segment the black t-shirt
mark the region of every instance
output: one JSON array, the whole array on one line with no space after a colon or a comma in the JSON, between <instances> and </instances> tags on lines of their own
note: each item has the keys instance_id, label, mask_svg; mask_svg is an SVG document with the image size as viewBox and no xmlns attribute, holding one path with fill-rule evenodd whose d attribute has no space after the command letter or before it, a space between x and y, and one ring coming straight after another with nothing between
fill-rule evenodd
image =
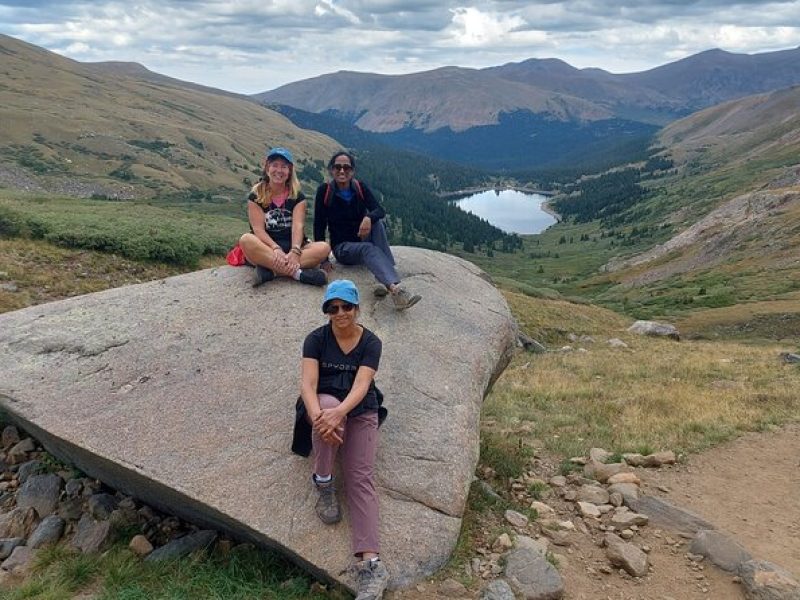
<instances>
[{"instance_id":1,"label":"black t-shirt","mask_svg":"<svg viewBox=\"0 0 800 600\"><path fill-rule=\"evenodd\" d=\"M293 209L300 203L306 200L305 196L300 192L296 198L290 198L286 200L283 206L279 207L272 203L266 208L256 202L257 196L254 191L248 195L248 200L255 203L264 212L265 228L268 235L286 252L291 248L292 237Z\"/></svg>"},{"instance_id":2,"label":"black t-shirt","mask_svg":"<svg viewBox=\"0 0 800 600\"><path fill-rule=\"evenodd\" d=\"M346 354L340 349L329 323L309 333L303 344L303 357L317 360L319 364L319 376L317 392L330 394L342 401L352 388L357 370L362 364L377 371L382 351L382 341L367 328L363 328L361 338L353 350ZM350 411L349 416L356 416L364 412L378 410L379 404L373 380L364 399Z\"/></svg>"}]
</instances>

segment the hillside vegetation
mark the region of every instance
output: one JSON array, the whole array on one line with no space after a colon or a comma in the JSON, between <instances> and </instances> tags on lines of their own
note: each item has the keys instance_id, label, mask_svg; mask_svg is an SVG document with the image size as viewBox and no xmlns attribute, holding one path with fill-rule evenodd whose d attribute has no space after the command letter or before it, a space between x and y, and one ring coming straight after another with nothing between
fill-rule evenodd
<instances>
[{"instance_id":1,"label":"hillside vegetation","mask_svg":"<svg viewBox=\"0 0 800 600\"><path fill-rule=\"evenodd\" d=\"M667 127L659 137L660 146L647 162L616 169L566 185L552 203L567 219L540 235L523 239L523 251L513 257L471 256L504 285L531 295L581 297L640 318L679 319L697 335L747 334L757 336L790 338L799 335L800 258L800 118L795 108L800 105L800 86L725 104L701 112ZM707 318L688 318L699 311L707 311Z\"/></svg>"},{"instance_id":2,"label":"hillside vegetation","mask_svg":"<svg viewBox=\"0 0 800 600\"><path fill-rule=\"evenodd\" d=\"M79 63L15 39L0 34L3 78L0 93L0 185L88 197L94 195L118 198L152 197L168 193L221 193L231 197L241 197L246 186L257 179L257 170L266 146L288 145L295 153L301 175L318 182L322 175L315 160L325 160L339 145L322 134L297 128L286 118L245 97L216 92L167 78L158 78L142 68L134 71L124 65Z\"/></svg>"}]
</instances>

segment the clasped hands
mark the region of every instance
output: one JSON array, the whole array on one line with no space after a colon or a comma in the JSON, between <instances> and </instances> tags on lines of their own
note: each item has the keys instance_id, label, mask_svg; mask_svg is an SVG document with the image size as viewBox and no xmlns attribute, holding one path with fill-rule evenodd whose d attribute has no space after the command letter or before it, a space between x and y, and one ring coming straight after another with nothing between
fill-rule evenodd
<instances>
[{"instance_id":1,"label":"clasped hands","mask_svg":"<svg viewBox=\"0 0 800 600\"><path fill-rule=\"evenodd\" d=\"M299 256L295 253L291 252L287 254L281 248L273 249L273 265L272 269L278 276L293 276L299 267Z\"/></svg>"},{"instance_id":2,"label":"clasped hands","mask_svg":"<svg viewBox=\"0 0 800 600\"><path fill-rule=\"evenodd\" d=\"M339 446L343 441L343 433L345 417L341 415L336 409L321 409L319 413L312 419L312 428L317 431L325 443Z\"/></svg>"}]
</instances>

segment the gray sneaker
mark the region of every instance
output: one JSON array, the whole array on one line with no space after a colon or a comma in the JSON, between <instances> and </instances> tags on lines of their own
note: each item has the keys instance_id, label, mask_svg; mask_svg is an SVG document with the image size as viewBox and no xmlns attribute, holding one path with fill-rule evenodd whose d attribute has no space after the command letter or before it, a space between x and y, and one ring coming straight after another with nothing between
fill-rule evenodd
<instances>
[{"instance_id":1,"label":"gray sneaker","mask_svg":"<svg viewBox=\"0 0 800 600\"><path fill-rule=\"evenodd\" d=\"M327 277L324 271L321 269L306 268L308 269L302 269L299 277L299 281L310 285L321 286L325 286L327 283Z\"/></svg>"},{"instance_id":2,"label":"gray sneaker","mask_svg":"<svg viewBox=\"0 0 800 600\"><path fill-rule=\"evenodd\" d=\"M389 579L389 574L382 561L378 560L366 560L358 562L354 565L357 582L357 595L355 600L379 600L383 597L383 593L387 586Z\"/></svg>"},{"instance_id":3,"label":"gray sneaker","mask_svg":"<svg viewBox=\"0 0 800 600\"><path fill-rule=\"evenodd\" d=\"M265 283L274 279L275 275L273 271L259 265L255 267L255 272L252 285L253 287L257 287Z\"/></svg>"},{"instance_id":4,"label":"gray sneaker","mask_svg":"<svg viewBox=\"0 0 800 600\"><path fill-rule=\"evenodd\" d=\"M421 300L421 295L412 295L402 287L395 293L391 295L396 309L399 310L404 310L411 307Z\"/></svg>"},{"instance_id":5,"label":"gray sneaker","mask_svg":"<svg viewBox=\"0 0 800 600\"><path fill-rule=\"evenodd\" d=\"M335 524L341 520L341 513L335 489L334 478L330 482L322 483L313 481L319 493L319 497L315 506L316 513L322 522L326 524Z\"/></svg>"},{"instance_id":6,"label":"gray sneaker","mask_svg":"<svg viewBox=\"0 0 800 600\"><path fill-rule=\"evenodd\" d=\"M388 295L389 291L384 284L379 284L374 287L373 292L374 296L379 297L384 297Z\"/></svg>"}]
</instances>

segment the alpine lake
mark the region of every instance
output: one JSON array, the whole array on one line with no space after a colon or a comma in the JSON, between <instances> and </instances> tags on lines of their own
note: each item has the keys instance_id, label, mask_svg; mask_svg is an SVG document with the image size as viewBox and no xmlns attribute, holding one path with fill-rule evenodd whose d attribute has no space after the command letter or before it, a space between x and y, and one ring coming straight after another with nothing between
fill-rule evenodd
<instances>
[{"instance_id":1,"label":"alpine lake","mask_svg":"<svg viewBox=\"0 0 800 600\"><path fill-rule=\"evenodd\" d=\"M520 191L511 189L488 190L457 199L451 201L463 210L485 219L493 225L508 233L527 234L536 234L540 233L558 221L554 215L544 210L542 205L547 201L547 197L541 194Z\"/></svg>"}]
</instances>

